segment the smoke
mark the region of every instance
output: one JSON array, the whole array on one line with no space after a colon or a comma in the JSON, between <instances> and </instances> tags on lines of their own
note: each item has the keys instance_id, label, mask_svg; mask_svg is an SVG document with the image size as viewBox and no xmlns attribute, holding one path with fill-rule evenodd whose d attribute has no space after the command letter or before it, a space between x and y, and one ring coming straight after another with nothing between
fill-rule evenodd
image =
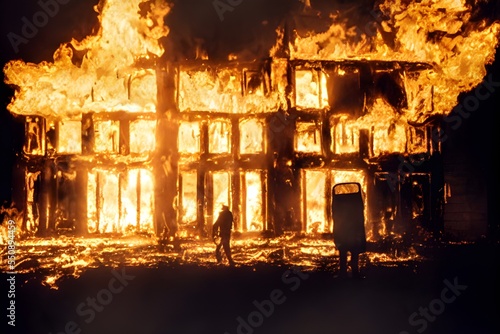
<instances>
[{"instance_id":1,"label":"smoke","mask_svg":"<svg viewBox=\"0 0 500 334\"><path fill-rule=\"evenodd\" d=\"M73 38L80 40L91 34L98 28L99 24L94 7L100 0L70 1L60 5L59 2L22 0L14 3L3 3L1 26L2 31L1 48L2 52L0 56L3 64L10 60L21 59L27 62L38 63L42 61L52 61L54 52L60 44L68 42Z\"/></svg>"},{"instance_id":2,"label":"smoke","mask_svg":"<svg viewBox=\"0 0 500 334\"><path fill-rule=\"evenodd\" d=\"M172 60L178 60L195 59L200 47L205 51L209 59L218 60L227 59L228 55L233 54L238 55L238 58L250 60L267 56L270 49L276 41L276 30L288 13L301 5L300 0L275 0L271 2L263 0L220 1L229 7L218 11L214 6L214 0L174 0L172 9L165 21L170 30L170 34L165 40L166 57ZM237 4L232 7L229 3Z\"/></svg>"}]
</instances>

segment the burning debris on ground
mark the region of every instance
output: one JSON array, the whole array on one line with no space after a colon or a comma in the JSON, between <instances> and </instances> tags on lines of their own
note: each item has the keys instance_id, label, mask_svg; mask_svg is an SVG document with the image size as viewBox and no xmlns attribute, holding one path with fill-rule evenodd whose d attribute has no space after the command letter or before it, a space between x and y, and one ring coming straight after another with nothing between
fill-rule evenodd
<instances>
[{"instance_id":1,"label":"burning debris on ground","mask_svg":"<svg viewBox=\"0 0 500 334\"><path fill-rule=\"evenodd\" d=\"M155 268L186 266L194 266L207 269L218 267L214 254L214 243L204 240L187 238L173 242L163 242L157 243L155 238L148 236L130 236L102 235L90 237L63 236L48 238L29 238L16 243L16 265L14 269L16 273L33 277L52 289L58 289L62 281L70 278L76 279L89 270L109 267L114 268L124 266L128 267ZM305 271L328 270L335 273L338 260L335 247L330 239L310 237L293 233L287 233L277 238L235 237L232 243L233 256L238 268L249 268L270 265L298 267ZM412 266L429 260L426 255L418 254L418 243L406 243L401 240L387 240L381 243L369 243L367 252L360 257L363 271L373 267ZM5 250L1 257L8 256Z\"/></svg>"}]
</instances>

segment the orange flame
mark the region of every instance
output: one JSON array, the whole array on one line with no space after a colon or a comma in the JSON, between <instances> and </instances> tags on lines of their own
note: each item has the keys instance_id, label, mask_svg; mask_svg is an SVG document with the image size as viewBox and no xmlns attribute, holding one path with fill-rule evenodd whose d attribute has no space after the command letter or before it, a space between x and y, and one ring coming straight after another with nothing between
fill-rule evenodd
<instances>
[{"instance_id":1,"label":"orange flame","mask_svg":"<svg viewBox=\"0 0 500 334\"><path fill-rule=\"evenodd\" d=\"M457 99L460 93L470 90L482 82L486 74L486 66L493 61L500 31L500 22L489 23L486 19L479 21L472 19L472 7L464 0L427 0L412 2L400 0L393 1L385 0L373 13L372 22L377 28L367 25L362 29L348 23L337 15L330 15L331 25L327 31L320 33L311 32L304 36L297 35L288 45L290 57L294 59L339 60L347 59L416 62L427 63L433 65L433 69L423 71L413 82L407 82L413 86L412 92L415 94L419 87L434 87L433 95L434 103L432 112L441 114L449 112L457 103ZM420 116L417 112L417 105L427 98L420 96L406 110L408 118L416 120ZM275 55L283 43L284 34L280 30L277 35L282 38L273 49L271 55Z\"/></svg>"},{"instance_id":2,"label":"orange flame","mask_svg":"<svg viewBox=\"0 0 500 334\"><path fill-rule=\"evenodd\" d=\"M154 112L156 108L156 77L155 70L152 66L155 57L161 56L165 52L157 40L168 34L168 28L163 25L163 17L171 10L167 4L159 0L151 3L147 14L142 14L141 6L145 4L144 0L103 0L95 9L99 14L100 28L99 32L80 41L73 40L68 43L61 44L54 54L54 62L45 61L38 64L26 63L21 60L8 62L4 68L6 84L15 85L17 89L14 98L7 108L14 114L36 114L50 118L59 118L78 117L82 112L119 111L139 111ZM85 53L80 63L76 63L74 56L75 51Z\"/></svg>"}]
</instances>

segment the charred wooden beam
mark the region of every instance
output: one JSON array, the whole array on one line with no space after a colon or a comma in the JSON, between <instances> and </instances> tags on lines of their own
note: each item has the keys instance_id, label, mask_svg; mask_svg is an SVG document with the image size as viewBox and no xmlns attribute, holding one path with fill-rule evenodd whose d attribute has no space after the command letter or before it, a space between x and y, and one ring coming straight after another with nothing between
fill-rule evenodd
<instances>
[{"instance_id":1,"label":"charred wooden beam","mask_svg":"<svg viewBox=\"0 0 500 334\"><path fill-rule=\"evenodd\" d=\"M433 65L428 63L422 62L400 61L396 60L392 61L370 60L366 59L352 60L317 60L295 59L290 59L289 61L292 66L295 67L299 66L307 68L315 68L334 69L339 66L357 68L367 65L376 70L389 70L402 69L406 71L420 71L434 68Z\"/></svg>"},{"instance_id":2,"label":"charred wooden beam","mask_svg":"<svg viewBox=\"0 0 500 334\"><path fill-rule=\"evenodd\" d=\"M87 203L88 193L87 189L88 179L88 173L87 168L79 165L76 169L76 175L75 186L74 188L76 192L75 197L75 233L78 235L84 235L88 233L87 226L87 221L88 217L87 210Z\"/></svg>"},{"instance_id":3,"label":"charred wooden beam","mask_svg":"<svg viewBox=\"0 0 500 334\"><path fill-rule=\"evenodd\" d=\"M42 169L40 191L40 202L39 211L40 209L39 224L37 234L39 236L46 236L50 230L54 231L55 223L55 208L56 210L55 200L56 196L55 191L55 168L54 161L49 158L43 160L44 161Z\"/></svg>"},{"instance_id":4,"label":"charred wooden beam","mask_svg":"<svg viewBox=\"0 0 500 334\"><path fill-rule=\"evenodd\" d=\"M234 171L231 177L231 195L233 215L235 219L235 223L234 230L238 231L247 226L246 219L246 195L247 197L245 186L247 185L242 180L243 174ZM238 218L241 217L241 219Z\"/></svg>"},{"instance_id":5,"label":"charred wooden beam","mask_svg":"<svg viewBox=\"0 0 500 334\"><path fill-rule=\"evenodd\" d=\"M177 194L178 164L178 147L177 143L178 127L178 117L179 113L176 104L176 67L169 63L167 63L157 68L157 83L158 91L157 122L156 137L157 147L153 163L153 170L155 181L155 226L156 234L169 238L175 237L177 232L177 215L175 205L175 201Z\"/></svg>"},{"instance_id":6,"label":"charred wooden beam","mask_svg":"<svg viewBox=\"0 0 500 334\"><path fill-rule=\"evenodd\" d=\"M120 130L119 143L119 151L121 155L128 155L130 152L130 121L125 119L120 121L120 127L119 132Z\"/></svg>"},{"instance_id":7,"label":"charred wooden beam","mask_svg":"<svg viewBox=\"0 0 500 334\"><path fill-rule=\"evenodd\" d=\"M136 185L136 231L140 233L141 217L141 190L142 186L141 179L141 172L137 172Z\"/></svg>"},{"instance_id":8,"label":"charred wooden beam","mask_svg":"<svg viewBox=\"0 0 500 334\"><path fill-rule=\"evenodd\" d=\"M210 235L211 232L206 225L205 217L205 213L213 212L213 191L212 180L209 176L203 164L201 164L198 171L197 188L197 228L202 236Z\"/></svg>"}]
</instances>

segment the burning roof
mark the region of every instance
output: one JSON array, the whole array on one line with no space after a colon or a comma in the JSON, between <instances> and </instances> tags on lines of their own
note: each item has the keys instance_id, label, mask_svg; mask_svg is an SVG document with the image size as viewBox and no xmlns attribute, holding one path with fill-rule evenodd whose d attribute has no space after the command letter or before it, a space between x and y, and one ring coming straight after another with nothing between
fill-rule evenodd
<instances>
[{"instance_id":1,"label":"burning roof","mask_svg":"<svg viewBox=\"0 0 500 334\"><path fill-rule=\"evenodd\" d=\"M413 78L411 93L415 93L426 87L435 87L432 91L434 102L432 113L446 114L455 106L460 93L470 90L482 81L486 73L485 66L492 62L497 44L500 24L495 18L480 18L485 13L477 9L486 6L484 1L449 0L409 2L400 0L371 3L347 4L338 1L328 6L323 1L306 1L303 10L281 15L286 23L277 28L278 42L269 52L269 56L280 56L279 49L286 48L289 59L389 61L426 63L433 66ZM36 114L51 118L67 118L91 111L155 111L157 103L157 82L155 73L156 59L178 51L170 49L165 52L163 43L175 48L182 47L165 41L170 29L165 24L165 18L173 8L168 1L150 1L136 0L124 1L102 0L95 9L99 15L100 27L98 32L80 41L74 40L62 44L54 53L54 61L34 64L15 59L5 66L5 82L16 87L15 95L8 108L13 114ZM213 42L205 40L201 44L213 46ZM75 53L84 54L80 62ZM415 120L422 120L421 116L414 115ZM266 21L256 25L270 24ZM200 40L195 35L192 40Z\"/></svg>"},{"instance_id":2,"label":"burning roof","mask_svg":"<svg viewBox=\"0 0 500 334\"><path fill-rule=\"evenodd\" d=\"M427 95L432 94L433 102L433 114L447 114L456 105L459 94L470 90L482 82L486 74L486 65L493 62L500 29L500 21L496 18L485 17L478 9L483 1L448 0L408 2L401 1L379 1L373 7L349 6L341 2L328 13L321 13L306 5L304 11L292 16L277 33L281 37L272 52L278 55L286 55L292 59L299 59L325 61L366 61L370 62L387 61L433 65L412 77L412 83L408 86L411 94L420 94L422 90L433 87L432 91L428 90ZM417 108L421 101L415 101L417 105L409 106L413 121L422 121L430 115L418 115Z\"/></svg>"}]
</instances>

